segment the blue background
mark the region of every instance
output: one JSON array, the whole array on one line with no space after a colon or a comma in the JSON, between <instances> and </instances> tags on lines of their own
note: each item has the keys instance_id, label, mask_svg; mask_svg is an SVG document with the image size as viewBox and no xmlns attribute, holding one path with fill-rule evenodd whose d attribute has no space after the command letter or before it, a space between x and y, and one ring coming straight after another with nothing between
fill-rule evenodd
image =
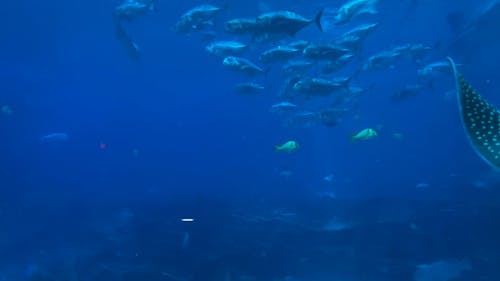
<instances>
[{"instance_id":1,"label":"blue background","mask_svg":"<svg viewBox=\"0 0 500 281\"><path fill-rule=\"evenodd\" d=\"M283 126L281 118L269 112L270 105L282 101L277 97L281 84L279 69L271 67L268 77L259 81L267 86L263 95L242 96L232 93L232 86L242 78L224 69L220 59L210 56L204 49L207 43L197 34L178 34L170 30L182 13L200 3L196 1L160 1L157 13L150 13L126 25L142 52L140 62L132 62L114 35L112 11L119 3L110 1L27 1L4 1L0 10L0 105L10 105L14 114L0 116L0 248L3 252L0 280L34 280L32 272L56 263L68 255L76 257L81 280L102 280L96 269L105 262L131 269L135 252L158 273L162 264L152 250L177 253L177 258L161 260L179 274L196 279L219 280L226 269L207 274L205 268L225 268L223 264L231 264L232 272L250 272L267 280L295 274L290 268L292 257L318 256L305 250L312 247L287 243L285 237L320 245L333 244L308 232L298 233L293 229L257 225L233 218L238 213L266 216L279 207L296 213L301 224L316 218L322 220L334 216L349 220L372 221L366 217L378 211L393 215L407 211L414 215L397 222L403 225L419 220L424 235L410 239L417 244L429 238L442 246L449 237L442 231L433 231L445 222L457 237L447 249L436 250L437 246L419 247L420 251L400 258L407 266L448 258L490 259L473 273L495 279L493 251L499 245L494 233L499 180L471 149L460 123L451 75L441 77L414 99L394 104L390 95L416 80L416 64L406 60L397 63L393 69L362 73L355 84L372 89L362 97L356 115L347 117L337 127L288 128ZM385 49L408 43L419 43L434 47L426 62L453 57L468 80L493 104L500 104L496 95L500 74L497 66L499 41L494 29L496 17L479 13L484 1L390 1L378 4L379 14L358 19L354 23L379 22L380 26L364 41L362 60ZM364 249L378 261L386 255L363 244L362 240L408 246L411 233L398 234L393 227L382 228L376 233L361 229L355 230L365 239L338 238L341 245ZM214 6L228 6L215 20L220 39L236 38L222 32L223 21L236 17L254 16L260 13L258 2L238 1L213 2ZM313 16L325 3L295 0L291 3L267 1L271 10L290 9L307 16ZM260 259L251 254L260 240L283 247L275 252L276 267L266 268ZM354 25L335 27L322 33L310 26L295 36L318 42L328 41ZM459 14L464 22L479 22L480 28L462 36L447 21L451 13ZM349 135L368 127L379 128L379 136L368 142L350 143ZM118 228L122 225L127 228L125 240L120 243L103 239L106 227ZM276 154L273 146L291 139L298 141L302 147L293 154ZM397 280L391 276L384 279L362 261L354 259L350 265L362 264L367 276L353 269L354 279L370 276L375 280ZM66 132L71 139L65 143L43 144L39 138L53 132ZM320 257L303 271L318 273L318 268L333 268ZM177 219L191 216L200 222L188 231ZM248 56L255 58L270 45L254 43ZM338 196L333 202L318 198L317 193L332 191ZM190 252L182 253L184 233L189 233ZM106 280L141 280L110 274ZM451 216L439 212L446 207L455 210ZM322 179L329 174L335 175L333 184ZM229 236L242 248L228 246ZM327 7L333 8L342 5L333 0ZM279 175L283 171L292 171L290 178ZM402 133L403 140L393 138L392 133ZM416 188L419 183L429 184L427 188ZM210 255L219 257L214 266ZM147 276L152 280L164 278Z\"/></svg>"}]
</instances>

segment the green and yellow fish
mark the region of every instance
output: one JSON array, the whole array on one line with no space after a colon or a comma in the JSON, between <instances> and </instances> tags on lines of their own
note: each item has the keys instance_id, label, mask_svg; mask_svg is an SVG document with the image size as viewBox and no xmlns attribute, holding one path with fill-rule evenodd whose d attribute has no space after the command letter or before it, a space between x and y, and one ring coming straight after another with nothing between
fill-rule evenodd
<instances>
[{"instance_id":1,"label":"green and yellow fish","mask_svg":"<svg viewBox=\"0 0 500 281\"><path fill-rule=\"evenodd\" d=\"M290 140L292 141L287 141L287 142L279 146L275 146L275 151L280 152L285 152L290 153L295 151L299 149L300 146L299 145L296 141Z\"/></svg>"},{"instance_id":2,"label":"green and yellow fish","mask_svg":"<svg viewBox=\"0 0 500 281\"><path fill-rule=\"evenodd\" d=\"M375 130L371 128L367 128L351 136L351 141L365 141L373 138L377 136L378 135L376 131Z\"/></svg>"}]
</instances>

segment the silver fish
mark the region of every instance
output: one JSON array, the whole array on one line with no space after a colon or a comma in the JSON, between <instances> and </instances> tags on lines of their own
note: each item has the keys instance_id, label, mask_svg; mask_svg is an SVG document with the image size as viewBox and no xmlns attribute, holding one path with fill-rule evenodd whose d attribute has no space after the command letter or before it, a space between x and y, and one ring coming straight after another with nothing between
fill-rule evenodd
<instances>
[{"instance_id":1,"label":"silver fish","mask_svg":"<svg viewBox=\"0 0 500 281\"><path fill-rule=\"evenodd\" d=\"M329 80L321 78L314 78L306 77L299 80L293 85L293 89L298 92L308 95L315 96L323 96L328 95L337 90L344 88L344 81Z\"/></svg>"},{"instance_id":2,"label":"silver fish","mask_svg":"<svg viewBox=\"0 0 500 281\"><path fill-rule=\"evenodd\" d=\"M211 43L205 48L207 52L216 56L221 57L240 55L246 51L249 47L248 45L235 41L216 41Z\"/></svg>"},{"instance_id":3,"label":"silver fish","mask_svg":"<svg viewBox=\"0 0 500 281\"><path fill-rule=\"evenodd\" d=\"M297 105L287 101L285 101L275 104L273 104L270 109L270 112L277 113L289 112L293 111L297 109Z\"/></svg>"},{"instance_id":4,"label":"silver fish","mask_svg":"<svg viewBox=\"0 0 500 281\"><path fill-rule=\"evenodd\" d=\"M456 90L458 98L458 104L462 122L471 144L477 154L486 162L491 166L495 168L500 168L500 114L499 110L485 100L464 78L457 70L454 61L449 57L447 57L453 71L456 83Z\"/></svg>"},{"instance_id":5,"label":"silver fish","mask_svg":"<svg viewBox=\"0 0 500 281\"><path fill-rule=\"evenodd\" d=\"M330 74L339 70L345 66L354 59L354 55L352 54L346 54L334 61L329 61L324 65L323 66L321 70L323 74Z\"/></svg>"},{"instance_id":6,"label":"silver fish","mask_svg":"<svg viewBox=\"0 0 500 281\"><path fill-rule=\"evenodd\" d=\"M45 135L40 138L40 141L43 143L54 143L65 142L69 140L69 136L65 133L54 133L46 135Z\"/></svg>"},{"instance_id":7,"label":"silver fish","mask_svg":"<svg viewBox=\"0 0 500 281\"><path fill-rule=\"evenodd\" d=\"M302 50L306 48L310 43L309 41L303 40L298 40L291 42L287 44L290 47Z\"/></svg>"},{"instance_id":8,"label":"silver fish","mask_svg":"<svg viewBox=\"0 0 500 281\"><path fill-rule=\"evenodd\" d=\"M246 75L250 76L254 76L260 74L264 74L266 71L252 62L247 59L240 57L233 56L229 56L225 58L224 57L223 64L224 66L229 69L236 72L239 72Z\"/></svg>"},{"instance_id":9,"label":"silver fish","mask_svg":"<svg viewBox=\"0 0 500 281\"><path fill-rule=\"evenodd\" d=\"M262 62L267 63L282 61L286 61L296 55L302 52L298 49L284 45L280 45L267 50L261 54L259 58Z\"/></svg>"},{"instance_id":10,"label":"silver fish","mask_svg":"<svg viewBox=\"0 0 500 281\"><path fill-rule=\"evenodd\" d=\"M333 61L338 59L344 55L345 55L351 52L347 49L333 44L327 44L323 45L310 45L303 50L303 55L307 58L315 60L328 60Z\"/></svg>"},{"instance_id":11,"label":"silver fish","mask_svg":"<svg viewBox=\"0 0 500 281\"><path fill-rule=\"evenodd\" d=\"M225 24L225 31L229 33L236 34L253 34L256 30L257 26L256 21L254 18L238 18L227 21Z\"/></svg>"},{"instance_id":12,"label":"silver fish","mask_svg":"<svg viewBox=\"0 0 500 281\"><path fill-rule=\"evenodd\" d=\"M339 8L335 17L335 24L343 24L349 22L354 18L360 15L365 14L377 14L378 12L376 5L378 4L378 0L351 0L343 5Z\"/></svg>"},{"instance_id":13,"label":"silver fish","mask_svg":"<svg viewBox=\"0 0 500 281\"><path fill-rule=\"evenodd\" d=\"M300 74L307 71L309 69L314 65L312 62L302 60L298 60L296 61L290 61L282 67L282 71L283 75L288 76L296 74Z\"/></svg>"},{"instance_id":14,"label":"silver fish","mask_svg":"<svg viewBox=\"0 0 500 281\"><path fill-rule=\"evenodd\" d=\"M375 29L378 25L378 23L369 23L365 24L359 25L348 31L343 34L342 37L347 37L354 36L362 38L366 37L369 34L373 31L375 30Z\"/></svg>"},{"instance_id":15,"label":"silver fish","mask_svg":"<svg viewBox=\"0 0 500 281\"><path fill-rule=\"evenodd\" d=\"M115 8L114 15L118 20L124 20L131 21L137 17L147 13L148 11L152 11L157 12L157 4L155 0L137 0L139 1L131 0L126 0L120 5Z\"/></svg>"},{"instance_id":16,"label":"silver fish","mask_svg":"<svg viewBox=\"0 0 500 281\"><path fill-rule=\"evenodd\" d=\"M246 83L242 83L236 84L234 88L233 89L236 93L243 94L254 94L263 92L265 88L261 85L253 82L244 82Z\"/></svg>"},{"instance_id":17,"label":"silver fish","mask_svg":"<svg viewBox=\"0 0 500 281\"><path fill-rule=\"evenodd\" d=\"M355 35L352 35L348 36L344 36L337 40L333 43L344 48L352 50L356 50L360 49L362 42L363 38L360 37Z\"/></svg>"},{"instance_id":18,"label":"silver fish","mask_svg":"<svg viewBox=\"0 0 500 281\"><path fill-rule=\"evenodd\" d=\"M298 14L291 11L279 11L271 12L259 15L256 19L257 28L259 32L266 33L272 33L287 34L293 36L299 31L314 21L320 31L324 31L321 24L321 18L323 14L323 9L319 11L314 19L308 19Z\"/></svg>"},{"instance_id":19,"label":"silver fish","mask_svg":"<svg viewBox=\"0 0 500 281\"><path fill-rule=\"evenodd\" d=\"M450 69L450 64L446 61L438 61L429 64L425 66L421 69L417 70L417 75L420 77L429 77L436 76L443 73L449 73Z\"/></svg>"},{"instance_id":20,"label":"silver fish","mask_svg":"<svg viewBox=\"0 0 500 281\"><path fill-rule=\"evenodd\" d=\"M370 57L367 62L363 67L364 70L380 70L393 67L393 65L396 61L398 59L401 57L401 53L393 51L383 51Z\"/></svg>"},{"instance_id":21,"label":"silver fish","mask_svg":"<svg viewBox=\"0 0 500 281\"><path fill-rule=\"evenodd\" d=\"M182 15L180 19L176 23L174 27L174 31L181 33L189 33L199 31L203 29L214 25L213 19L222 9L218 7L210 5L200 5L191 9Z\"/></svg>"}]
</instances>

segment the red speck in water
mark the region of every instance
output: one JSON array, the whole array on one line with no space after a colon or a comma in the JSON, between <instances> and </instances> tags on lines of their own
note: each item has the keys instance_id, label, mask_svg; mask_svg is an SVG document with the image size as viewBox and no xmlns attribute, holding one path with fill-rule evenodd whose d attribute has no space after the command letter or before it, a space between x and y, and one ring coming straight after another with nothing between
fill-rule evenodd
<instances>
[{"instance_id":1,"label":"red speck in water","mask_svg":"<svg viewBox=\"0 0 500 281\"><path fill-rule=\"evenodd\" d=\"M100 142L99 146L101 150L102 148L102 150L106 149L107 145L105 143L101 142Z\"/></svg>"}]
</instances>

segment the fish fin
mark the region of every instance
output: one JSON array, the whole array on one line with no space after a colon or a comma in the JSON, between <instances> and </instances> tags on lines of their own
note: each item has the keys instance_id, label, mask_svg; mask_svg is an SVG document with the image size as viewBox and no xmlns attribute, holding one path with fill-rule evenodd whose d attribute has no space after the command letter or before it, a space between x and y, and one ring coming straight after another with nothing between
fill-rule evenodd
<instances>
[{"instance_id":1,"label":"fish fin","mask_svg":"<svg viewBox=\"0 0 500 281\"><path fill-rule=\"evenodd\" d=\"M315 17L315 23L320 31L323 32L323 27L321 21L323 15L324 9L323 7L321 10L320 8L320 10Z\"/></svg>"}]
</instances>

